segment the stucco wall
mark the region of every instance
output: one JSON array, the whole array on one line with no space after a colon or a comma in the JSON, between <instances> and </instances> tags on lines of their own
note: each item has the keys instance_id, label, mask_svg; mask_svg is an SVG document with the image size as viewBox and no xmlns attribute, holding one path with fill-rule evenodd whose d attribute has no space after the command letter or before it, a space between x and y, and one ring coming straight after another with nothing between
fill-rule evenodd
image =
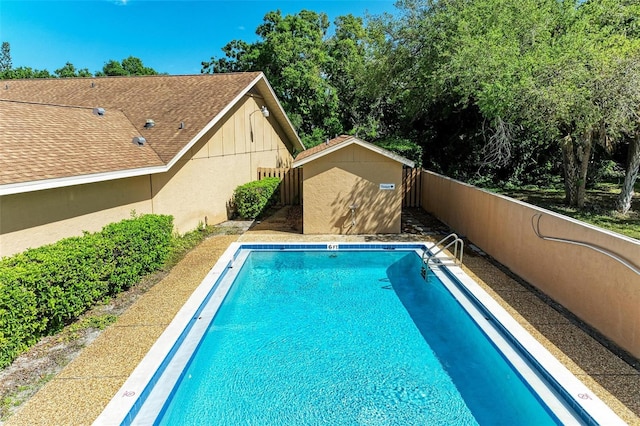
<instances>
[{"instance_id":1,"label":"stucco wall","mask_svg":"<svg viewBox=\"0 0 640 426\"><path fill-rule=\"evenodd\" d=\"M282 130L272 117L265 118L260 111L260 104L253 98L248 96L228 113L229 119L223 120L203 137L202 141L194 146L189 159L183 160L168 173L153 176L154 211L173 215L176 228L179 232L184 232L195 228L200 223L216 224L228 219L227 204L237 186L257 178L257 167L287 167L292 163L292 157L284 143L286 139Z\"/></svg>"},{"instance_id":2,"label":"stucco wall","mask_svg":"<svg viewBox=\"0 0 640 426\"><path fill-rule=\"evenodd\" d=\"M282 130L272 117L266 118L259 112L259 105L253 97L247 96L215 126L169 171L165 173L0 197L0 256L7 256L31 247L37 247L71 236L81 235L83 231L97 231L106 224L130 217L131 211L173 215L176 228L181 233L194 229L200 223L216 224L227 219L227 205L236 186L257 179L257 167L288 167L293 160L283 141L287 140Z\"/></svg>"},{"instance_id":3,"label":"stucco wall","mask_svg":"<svg viewBox=\"0 0 640 426\"><path fill-rule=\"evenodd\" d=\"M308 234L355 234L378 233L399 233L401 228L402 180L402 164L360 146L351 145L305 164L303 168L303 233ZM380 190L380 183L395 184L395 190ZM354 219L351 214L350 205L357 205Z\"/></svg>"},{"instance_id":4,"label":"stucco wall","mask_svg":"<svg viewBox=\"0 0 640 426\"><path fill-rule=\"evenodd\" d=\"M532 216L541 213L540 230L543 235L586 242L604 248L640 266L640 242L530 205L482 190L430 172L423 172L422 206L425 210L431 213L521 277L560 303L580 318L636 357L640 357L640 276L616 261L589 248L539 239L532 229Z\"/></svg>"},{"instance_id":5,"label":"stucco wall","mask_svg":"<svg viewBox=\"0 0 640 426\"><path fill-rule=\"evenodd\" d=\"M150 197L149 176L127 179L10 195L0 197L0 257L7 256L26 249L54 242L66 237L82 235L82 231L94 232L99 230L107 223L114 222L130 217L133 210L140 214L152 212Z\"/></svg>"}]
</instances>

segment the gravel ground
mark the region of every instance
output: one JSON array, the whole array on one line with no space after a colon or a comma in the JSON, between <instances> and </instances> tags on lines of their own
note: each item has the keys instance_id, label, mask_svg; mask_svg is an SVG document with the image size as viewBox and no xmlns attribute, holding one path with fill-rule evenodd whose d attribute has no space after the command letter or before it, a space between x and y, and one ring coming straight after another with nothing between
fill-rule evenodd
<instances>
[{"instance_id":1,"label":"gravel ground","mask_svg":"<svg viewBox=\"0 0 640 426\"><path fill-rule=\"evenodd\" d=\"M263 221L238 223L234 225L250 229L240 236L212 236L193 250L169 272L159 272L148 277L139 285L105 305L99 306L85 316L81 325L67 327L62 333L44 339L0 373L0 412L6 425L70 425L91 424L128 376L191 293L232 241L433 241L449 231L444 225L420 210L410 210L403 217L403 233L398 235L352 236L305 236L300 233L300 209L285 208ZM465 270L561 361L629 424L640 425L640 371L637 360L610 348L610 343L596 339L591 331L577 320L486 256L478 249L468 244L465 253ZM94 325L103 325L116 321L102 330Z\"/></svg>"}]
</instances>

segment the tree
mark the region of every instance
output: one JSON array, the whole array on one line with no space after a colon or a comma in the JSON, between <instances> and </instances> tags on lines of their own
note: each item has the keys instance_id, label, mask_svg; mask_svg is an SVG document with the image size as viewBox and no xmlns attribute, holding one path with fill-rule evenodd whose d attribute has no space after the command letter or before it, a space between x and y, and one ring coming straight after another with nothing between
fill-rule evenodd
<instances>
[{"instance_id":1,"label":"tree","mask_svg":"<svg viewBox=\"0 0 640 426\"><path fill-rule=\"evenodd\" d=\"M131 76L148 75L157 75L158 73L153 69L149 67L145 67L142 62L142 60L136 57L130 56L127 58L122 60L122 66L126 73Z\"/></svg>"},{"instance_id":2,"label":"tree","mask_svg":"<svg viewBox=\"0 0 640 426\"><path fill-rule=\"evenodd\" d=\"M0 53L0 73L11 70L12 68L12 62L9 42L2 42Z\"/></svg>"},{"instance_id":3,"label":"tree","mask_svg":"<svg viewBox=\"0 0 640 426\"><path fill-rule=\"evenodd\" d=\"M57 76L61 78L76 77L91 77L92 75L87 68L77 70L73 64L68 62L62 67L54 71L55 75L53 75L46 69L42 70L34 69L30 67L23 67L13 68L12 63L10 49L10 44L7 42L3 42L0 54L0 79L19 79L42 78L52 78Z\"/></svg>"},{"instance_id":4,"label":"tree","mask_svg":"<svg viewBox=\"0 0 640 426\"><path fill-rule=\"evenodd\" d=\"M252 71L257 69L257 56L260 52L261 43L250 44L241 40L233 40L226 45L222 49L226 56L218 59L212 57L210 61L205 61L201 62L201 73L218 73L235 72Z\"/></svg>"},{"instance_id":5,"label":"tree","mask_svg":"<svg viewBox=\"0 0 640 426\"><path fill-rule=\"evenodd\" d=\"M126 72L119 61L113 60L108 60L103 67L102 71L98 71L94 74L97 76L123 76L127 75Z\"/></svg>"},{"instance_id":6,"label":"tree","mask_svg":"<svg viewBox=\"0 0 640 426\"><path fill-rule=\"evenodd\" d=\"M60 77L58 78L92 77L92 73L86 68L78 69L71 63L67 62L60 68L55 70L53 76L49 71L45 70L32 69L31 67L24 67L12 68L10 53L10 47L8 42L3 42L0 57L0 78L5 79L49 78ZM120 62L113 60L106 62L102 70L95 73L95 76L123 76L146 75L154 75L159 74L152 68L146 67L139 58L131 56L124 59Z\"/></svg>"},{"instance_id":7,"label":"tree","mask_svg":"<svg viewBox=\"0 0 640 426\"><path fill-rule=\"evenodd\" d=\"M616 203L616 209L623 214L625 214L630 210L632 198L634 194L634 186L637 179L640 167L640 132L637 132L636 134L629 143L627 162L625 177L620 194Z\"/></svg>"},{"instance_id":8,"label":"tree","mask_svg":"<svg viewBox=\"0 0 640 426\"><path fill-rule=\"evenodd\" d=\"M514 2L507 0L477 0L419 1L400 1L401 14L399 19L384 17L375 21L379 34L373 64L375 77L370 79L379 90L386 90L381 97L388 106L386 116L391 113L398 131L423 144L430 166L460 178L469 178L474 170L497 171L511 167L513 175L522 176L522 170L537 161L527 152L538 151L543 156L548 148L540 149L536 128L527 138L520 114L527 104L526 97L541 54L549 44L553 29L558 27L558 4L555 0Z\"/></svg>"},{"instance_id":9,"label":"tree","mask_svg":"<svg viewBox=\"0 0 640 426\"><path fill-rule=\"evenodd\" d=\"M303 141L308 147L322 142L325 136L332 136L342 132L342 128L337 118L338 102L336 91L325 78L325 74L329 59L324 43L324 38L329 27L327 15L303 10L297 14L283 17L279 11L268 13L256 32L263 39L258 62L273 85L280 88L279 97L288 111L293 112L290 116L292 123L300 130Z\"/></svg>"},{"instance_id":10,"label":"tree","mask_svg":"<svg viewBox=\"0 0 640 426\"><path fill-rule=\"evenodd\" d=\"M260 40L251 44L238 40L231 41L223 49L226 57L218 59L214 57L202 63L202 72L263 71L272 85L295 127L300 132L304 145L313 146L323 141L325 137L341 133L343 129L338 114L339 107L336 89L331 85L326 76L330 60L325 43L325 37L330 24L326 15L302 9L298 14L283 16L280 11L273 11L266 14L261 25L255 30Z\"/></svg>"},{"instance_id":11,"label":"tree","mask_svg":"<svg viewBox=\"0 0 640 426\"><path fill-rule=\"evenodd\" d=\"M572 23L566 35L562 38L563 48L557 56L556 63L562 66L549 67L554 76L550 79L556 81L562 90L554 96L554 104L563 106L567 111L555 116L565 132L563 150L565 169L565 186L569 203L583 207L588 163L591 159L590 152L596 142L609 149L629 135L633 135L637 131L640 106L640 43L639 35L640 9L634 2L603 0L593 0L579 4L576 10L576 18ZM633 185L626 181L626 190L632 190ZM630 158L629 165L634 165Z\"/></svg>"},{"instance_id":12,"label":"tree","mask_svg":"<svg viewBox=\"0 0 640 426\"><path fill-rule=\"evenodd\" d=\"M363 19L350 14L337 17L334 23L335 27L335 33L327 42L327 51L329 58L326 69L326 78L336 91L338 100L338 118L343 129L353 129L357 132L362 131L372 137L376 137L375 126L370 122L371 112L369 98L361 89L366 85L363 80L366 57L366 51L368 43L366 30L363 25Z\"/></svg>"},{"instance_id":13,"label":"tree","mask_svg":"<svg viewBox=\"0 0 640 426\"><path fill-rule=\"evenodd\" d=\"M395 137L390 137L375 141L376 145L402 156L414 162L416 167L421 167L422 163L423 151L421 146L411 140Z\"/></svg>"},{"instance_id":14,"label":"tree","mask_svg":"<svg viewBox=\"0 0 640 426\"><path fill-rule=\"evenodd\" d=\"M55 70L54 72L58 77L63 78L75 77L77 76L77 72L74 65L72 63L68 62L63 66L63 67Z\"/></svg>"},{"instance_id":15,"label":"tree","mask_svg":"<svg viewBox=\"0 0 640 426\"><path fill-rule=\"evenodd\" d=\"M87 68L77 70L73 64L68 61L63 67L54 71L58 78L63 78L86 77L92 77L92 75Z\"/></svg>"},{"instance_id":16,"label":"tree","mask_svg":"<svg viewBox=\"0 0 640 426\"><path fill-rule=\"evenodd\" d=\"M631 0L600 0L596 1L592 0L585 4L585 15L592 27L598 28L600 33L619 47L625 48L621 58L616 65L612 81L603 82L603 86L610 90L617 90L626 102L617 111L626 120L626 127L623 132L628 142L627 160L625 178L621 186L621 191L616 203L616 209L625 215L630 209L632 199L640 165L640 59L638 44L640 40L640 4Z\"/></svg>"},{"instance_id":17,"label":"tree","mask_svg":"<svg viewBox=\"0 0 640 426\"><path fill-rule=\"evenodd\" d=\"M33 69L30 67L19 67L0 73L0 78L5 79L21 79L44 78L53 78L56 76L51 74L48 70L44 69L43 70Z\"/></svg>"},{"instance_id":18,"label":"tree","mask_svg":"<svg viewBox=\"0 0 640 426\"><path fill-rule=\"evenodd\" d=\"M583 207L585 200L587 174L595 143L609 147L634 128L638 102L634 92L637 85L622 76L631 69L625 61L635 49L627 34L637 31L635 19L620 18L622 9L611 0L573 1L535 0L450 0L430 1L408 0L400 3L405 12L399 23L389 25L386 46L390 59L382 69L384 75L401 76L392 84L405 108L405 114L414 125L425 122L424 113L438 108L448 112L445 118L464 111L471 113L467 125L472 138L464 138L474 145L469 153L480 166L502 168L511 165L514 148L523 153L522 144L533 142L526 134L540 135L533 140L542 141L545 145L530 147L547 151L556 144L562 154L567 204ZM474 142L474 132L485 140L481 146ZM614 13L601 5L611 3ZM624 30L617 28L622 21Z\"/></svg>"},{"instance_id":19,"label":"tree","mask_svg":"<svg viewBox=\"0 0 640 426\"><path fill-rule=\"evenodd\" d=\"M145 67L140 59L136 57L131 56L124 59L120 62L112 59L105 63L102 70L95 73L96 76L128 76L151 75L156 75L159 73L150 67Z\"/></svg>"}]
</instances>

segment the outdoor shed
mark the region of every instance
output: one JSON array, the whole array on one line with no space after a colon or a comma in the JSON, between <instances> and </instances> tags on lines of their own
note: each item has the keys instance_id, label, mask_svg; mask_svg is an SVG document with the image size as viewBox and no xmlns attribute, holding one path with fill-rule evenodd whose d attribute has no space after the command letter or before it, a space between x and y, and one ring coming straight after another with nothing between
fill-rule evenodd
<instances>
[{"instance_id":1,"label":"outdoor shed","mask_svg":"<svg viewBox=\"0 0 640 426\"><path fill-rule=\"evenodd\" d=\"M412 161L353 136L343 135L301 152L293 163L293 167L303 167L303 233L308 234L356 234L399 233L401 229L402 190L403 166L414 167Z\"/></svg>"}]
</instances>

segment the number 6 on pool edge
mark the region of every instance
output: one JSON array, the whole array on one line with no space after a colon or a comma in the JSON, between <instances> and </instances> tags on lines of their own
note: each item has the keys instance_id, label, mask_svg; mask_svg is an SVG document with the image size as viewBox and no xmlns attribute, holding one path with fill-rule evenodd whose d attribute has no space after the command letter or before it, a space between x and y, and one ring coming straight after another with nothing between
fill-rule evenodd
<instances>
[{"instance_id":1,"label":"number 6 on pool edge","mask_svg":"<svg viewBox=\"0 0 640 426\"><path fill-rule=\"evenodd\" d=\"M337 250L339 249L339 245L337 244L327 244L327 250Z\"/></svg>"}]
</instances>

